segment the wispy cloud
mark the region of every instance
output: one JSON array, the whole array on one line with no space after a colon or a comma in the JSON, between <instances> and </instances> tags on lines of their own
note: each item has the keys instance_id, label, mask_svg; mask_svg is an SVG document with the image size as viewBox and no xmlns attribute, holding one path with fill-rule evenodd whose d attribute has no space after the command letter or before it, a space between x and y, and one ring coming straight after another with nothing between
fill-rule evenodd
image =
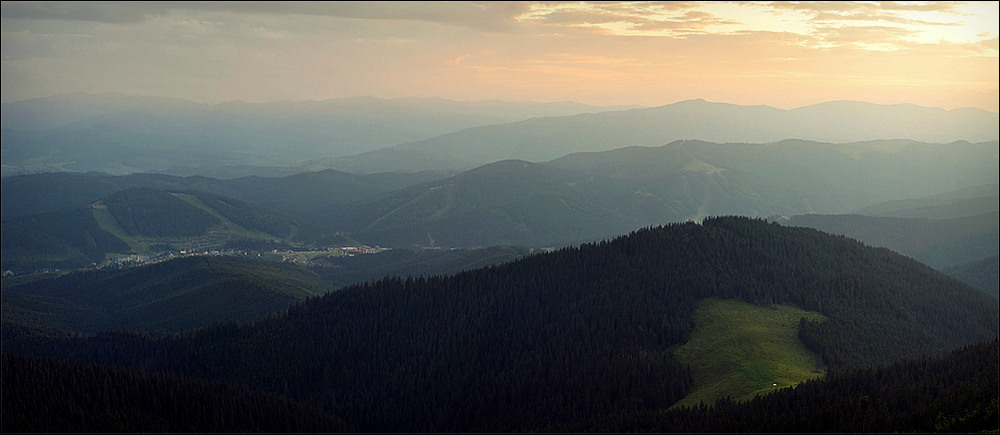
<instances>
[{"instance_id":1,"label":"wispy cloud","mask_svg":"<svg viewBox=\"0 0 1000 435\"><path fill-rule=\"evenodd\" d=\"M645 2L629 3L607 2L580 2L578 3L541 3L533 5L530 12L523 15L519 19L540 25L589 30L596 30L603 34L614 35L663 35L666 30L673 36L679 37L691 32L702 32L711 26L740 23L736 20L724 19L699 9L697 2Z\"/></svg>"},{"instance_id":2,"label":"wispy cloud","mask_svg":"<svg viewBox=\"0 0 1000 435\"><path fill-rule=\"evenodd\" d=\"M113 24L132 24L145 21L149 16L162 13L168 9L163 5L151 3L101 2L3 2L0 6L0 17L11 19L61 20L68 21L86 21Z\"/></svg>"},{"instance_id":3,"label":"wispy cloud","mask_svg":"<svg viewBox=\"0 0 1000 435\"><path fill-rule=\"evenodd\" d=\"M558 65L610 65L633 66L647 66L652 65L647 61L634 58L623 58L604 56L587 56L568 53L550 53L541 58L536 58L525 60L526 63L533 64Z\"/></svg>"},{"instance_id":4,"label":"wispy cloud","mask_svg":"<svg viewBox=\"0 0 1000 435\"><path fill-rule=\"evenodd\" d=\"M876 13L865 11L856 11L847 13L821 12L817 13L812 19L816 21L855 21L878 22L935 26L958 26L962 24L954 21L944 22L921 20L907 18L893 14L880 13Z\"/></svg>"},{"instance_id":5,"label":"wispy cloud","mask_svg":"<svg viewBox=\"0 0 1000 435\"><path fill-rule=\"evenodd\" d=\"M470 58L472 54L465 54L453 58L447 59L445 60L445 64L450 65L459 65L466 59Z\"/></svg>"},{"instance_id":6,"label":"wispy cloud","mask_svg":"<svg viewBox=\"0 0 1000 435\"><path fill-rule=\"evenodd\" d=\"M890 11L951 12L956 12L963 2L951 1L925 2L899 2L893 1L871 2L831 1L776 1L774 2L742 2L747 5L764 5L776 9L794 10L817 13L849 13L861 11L873 11L877 10Z\"/></svg>"},{"instance_id":7,"label":"wispy cloud","mask_svg":"<svg viewBox=\"0 0 1000 435\"><path fill-rule=\"evenodd\" d=\"M417 42L411 39L407 39L392 37L387 38L373 39L359 38L354 40L355 43L360 44L411 44Z\"/></svg>"},{"instance_id":8,"label":"wispy cloud","mask_svg":"<svg viewBox=\"0 0 1000 435\"><path fill-rule=\"evenodd\" d=\"M841 26L837 27L825 27L817 30L815 36L824 42L836 45L855 45L863 48L867 44L891 44L904 42L906 37L914 36L917 32L898 27L880 26Z\"/></svg>"},{"instance_id":9,"label":"wispy cloud","mask_svg":"<svg viewBox=\"0 0 1000 435\"><path fill-rule=\"evenodd\" d=\"M978 45L989 50L997 51L1000 50L1000 39L996 38L984 40L978 42L977 45Z\"/></svg>"},{"instance_id":10,"label":"wispy cloud","mask_svg":"<svg viewBox=\"0 0 1000 435\"><path fill-rule=\"evenodd\" d=\"M366 19L391 20L415 20L468 26L489 31L500 30L515 22L514 18L524 13L530 7L524 2L366 2L337 1L331 2L261 2L4 2L0 14L3 18L16 19L37 19L98 22L114 24L133 24L170 13L223 12L238 14L303 15Z\"/></svg>"}]
</instances>

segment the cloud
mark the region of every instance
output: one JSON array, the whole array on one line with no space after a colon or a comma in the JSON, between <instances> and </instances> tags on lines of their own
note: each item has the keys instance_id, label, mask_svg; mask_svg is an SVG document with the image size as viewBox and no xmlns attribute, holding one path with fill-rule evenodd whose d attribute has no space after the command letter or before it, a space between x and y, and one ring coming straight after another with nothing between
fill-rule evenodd
<instances>
[{"instance_id":1,"label":"cloud","mask_svg":"<svg viewBox=\"0 0 1000 435\"><path fill-rule=\"evenodd\" d=\"M317 99L368 94L384 96L435 95L449 98L604 99L616 103L660 104L680 98L723 98L728 93L793 100L795 92L828 92L856 88L861 96L863 79L874 73L935 86L944 96L947 83L969 83L969 89L989 84L995 90L997 46L996 3L938 4L821 2L788 3L634 2L546 2L542 3L408 2L294 2L24 3L3 1L3 95L5 101L77 91L167 95L212 103L229 100ZM850 87L826 89L818 84L841 83L840 76L861 77Z\"/></svg>"},{"instance_id":2,"label":"cloud","mask_svg":"<svg viewBox=\"0 0 1000 435\"><path fill-rule=\"evenodd\" d=\"M4 62L50 57L56 54L53 48L53 37L47 35L39 36L26 31L19 32L4 32L1 45L2 49L2 58Z\"/></svg>"},{"instance_id":3,"label":"cloud","mask_svg":"<svg viewBox=\"0 0 1000 435\"><path fill-rule=\"evenodd\" d=\"M515 18L528 10L529 6L527 2L365 2L338 2L252 2L216 3L205 7L211 9L215 8L240 13L293 14L379 20L416 20L467 26L489 31L501 30L515 22Z\"/></svg>"},{"instance_id":4,"label":"cloud","mask_svg":"<svg viewBox=\"0 0 1000 435\"><path fill-rule=\"evenodd\" d=\"M924 25L957 26L962 24L955 22L939 22L913 19L898 16L893 14L859 11L846 13L832 12L820 12L814 15L812 19L816 21L833 21L837 20L852 21L861 21L888 22L902 24Z\"/></svg>"},{"instance_id":5,"label":"cloud","mask_svg":"<svg viewBox=\"0 0 1000 435\"><path fill-rule=\"evenodd\" d=\"M365 43L384 44L411 44L417 41L413 40L393 37L376 39L371 39L359 38L354 40L355 43L361 44Z\"/></svg>"},{"instance_id":6,"label":"cloud","mask_svg":"<svg viewBox=\"0 0 1000 435\"><path fill-rule=\"evenodd\" d=\"M708 12L697 9L698 4L689 2L628 2L618 3L588 2L584 3L544 3L534 4L530 13L521 18L540 25L575 29L586 33L610 35L647 35L658 34L662 37L665 30L675 37L693 32L698 33L711 26L741 24L737 21L720 18Z\"/></svg>"},{"instance_id":7,"label":"cloud","mask_svg":"<svg viewBox=\"0 0 1000 435\"><path fill-rule=\"evenodd\" d=\"M924 2L919 3L909 2L887 1L879 2L879 7L884 10L916 11L933 12L958 12L958 9L962 2L950 1Z\"/></svg>"},{"instance_id":8,"label":"cloud","mask_svg":"<svg viewBox=\"0 0 1000 435\"><path fill-rule=\"evenodd\" d=\"M470 55L472 54L464 54L466 55L461 55L450 59L446 59L444 63L448 65L460 65L462 61L472 56Z\"/></svg>"},{"instance_id":9,"label":"cloud","mask_svg":"<svg viewBox=\"0 0 1000 435\"><path fill-rule=\"evenodd\" d=\"M284 39L285 35L279 32L273 31L268 29L264 27L258 27L254 29L255 34L263 38L268 39Z\"/></svg>"},{"instance_id":10,"label":"cloud","mask_svg":"<svg viewBox=\"0 0 1000 435\"><path fill-rule=\"evenodd\" d=\"M796 11L811 14L813 20L820 21L842 20L855 21L889 22L901 24L926 25L938 25L955 26L961 23L921 20L901 16L899 12L907 12L912 17L913 13L928 12L953 14L958 15L961 2L938 2L916 3L892 2L794 2L744 3L748 5L765 6L775 10Z\"/></svg>"},{"instance_id":11,"label":"cloud","mask_svg":"<svg viewBox=\"0 0 1000 435\"><path fill-rule=\"evenodd\" d=\"M689 11L682 16L676 19L668 19L650 20L633 28L633 30L642 30L651 31L662 30L681 31L685 30L692 31L703 30L711 26L728 25L740 25L738 21L723 19L709 13L700 11Z\"/></svg>"},{"instance_id":12,"label":"cloud","mask_svg":"<svg viewBox=\"0 0 1000 435\"><path fill-rule=\"evenodd\" d=\"M793 10L811 12L849 11L856 10L859 6L853 2L815 1L789 2L781 1L775 2L767 2L763 3L757 2L742 2L743 5L750 6L766 6L774 9L785 10Z\"/></svg>"},{"instance_id":13,"label":"cloud","mask_svg":"<svg viewBox=\"0 0 1000 435\"><path fill-rule=\"evenodd\" d=\"M610 65L633 66L648 66L652 64L648 62L633 58L621 58L604 56L582 55L578 55L570 53L551 53L542 58L525 60L525 63L531 64L548 65Z\"/></svg>"},{"instance_id":14,"label":"cloud","mask_svg":"<svg viewBox=\"0 0 1000 435\"><path fill-rule=\"evenodd\" d=\"M936 12L958 12L959 8L963 2L948 1L930 2L901 2L893 1L871 2L829 1L802 1L796 2L776 1L774 2L741 2L745 5L766 6L774 9L793 10L818 13L831 12L874 11L872 10L895 11Z\"/></svg>"},{"instance_id":15,"label":"cloud","mask_svg":"<svg viewBox=\"0 0 1000 435\"><path fill-rule=\"evenodd\" d=\"M827 40L842 42L882 42L898 40L907 36L912 36L919 32L898 27L878 26L847 26L845 27L828 27L820 29L817 34Z\"/></svg>"},{"instance_id":16,"label":"cloud","mask_svg":"<svg viewBox=\"0 0 1000 435\"><path fill-rule=\"evenodd\" d=\"M898 27L878 26L840 26L838 27L826 27L818 29L812 36L816 37L815 44L822 46L848 46L868 50L887 51L902 50L907 44L905 38L917 35L919 32Z\"/></svg>"},{"instance_id":17,"label":"cloud","mask_svg":"<svg viewBox=\"0 0 1000 435\"><path fill-rule=\"evenodd\" d=\"M976 44L984 48L996 51L1000 49L1000 39L996 38L991 38L993 39L983 40Z\"/></svg>"},{"instance_id":18,"label":"cloud","mask_svg":"<svg viewBox=\"0 0 1000 435\"><path fill-rule=\"evenodd\" d=\"M623 15L610 12L595 10L590 11L572 10L559 10L545 14L543 19L545 24L570 25L577 25L603 23L621 21L627 19L634 19L633 15Z\"/></svg>"},{"instance_id":19,"label":"cloud","mask_svg":"<svg viewBox=\"0 0 1000 435\"><path fill-rule=\"evenodd\" d=\"M87 21L114 24L133 24L143 22L151 15L161 13L164 9L153 3L101 2L3 2L0 6L0 17L11 19L60 20L69 21Z\"/></svg>"},{"instance_id":20,"label":"cloud","mask_svg":"<svg viewBox=\"0 0 1000 435\"><path fill-rule=\"evenodd\" d=\"M238 14L303 15L380 20L416 20L467 26L488 31L501 30L516 22L515 18L528 10L529 4L525 2L352 2L345 1L326 2L262 2L77 2L3 3L2 17L12 19L38 19L88 21L115 24L131 24L143 22L155 16L165 15L174 12L224 12Z\"/></svg>"}]
</instances>

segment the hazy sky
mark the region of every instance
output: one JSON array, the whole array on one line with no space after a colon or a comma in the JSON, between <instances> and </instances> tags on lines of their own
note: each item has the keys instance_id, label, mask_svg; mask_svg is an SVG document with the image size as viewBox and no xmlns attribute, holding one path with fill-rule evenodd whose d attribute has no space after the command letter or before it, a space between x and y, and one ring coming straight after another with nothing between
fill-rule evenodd
<instances>
[{"instance_id":1,"label":"hazy sky","mask_svg":"<svg viewBox=\"0 0 1000 435\"><path fill-rule=\"evenodd\" d=\"M206 103L229 101L313 100L362 95L382 97L434 96L458 100L501 99L657 106L693 98L747 105L764 104L786 109L831 100L859 100L885 104L910 103L948 108L975 107L998 111L998 2L330 2L276 3L194 2L190 3L2 2L2 100L11 101L77 91L178 97Z\"/></svg>"}]
</instances>

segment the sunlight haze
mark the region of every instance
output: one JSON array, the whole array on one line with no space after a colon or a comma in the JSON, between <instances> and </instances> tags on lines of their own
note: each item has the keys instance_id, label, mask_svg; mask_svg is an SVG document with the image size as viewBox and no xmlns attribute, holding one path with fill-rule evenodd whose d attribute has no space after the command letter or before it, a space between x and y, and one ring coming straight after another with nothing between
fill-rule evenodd
<instances>
[{"instance_id":1,"label":"sunlight haze","mask_svg":"<svg viewBox=\"0 0 1000 435\"><path fill-rule=\"evenodd\" d=\"M439 97L457 100L572 101L600 105L631 104L657 106L694 98L745 105L767 105L787 109L833 100L856 100L884 104L907 103L946 108L973 107L998 111L998 2L358 2L206 3L2 2L2 99L6 102L70 92L115 92L183 98L199 102L313 100L366 95L381 97Z\"/></svg>"}]
</instances>

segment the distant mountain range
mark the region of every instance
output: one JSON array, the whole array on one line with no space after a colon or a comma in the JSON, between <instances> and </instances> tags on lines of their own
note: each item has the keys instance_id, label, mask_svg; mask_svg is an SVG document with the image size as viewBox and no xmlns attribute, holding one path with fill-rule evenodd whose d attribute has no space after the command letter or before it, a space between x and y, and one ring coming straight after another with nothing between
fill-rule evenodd
<instances>
[{"instance_id":1,"label":"distant mountain range","mask_svg":"<svg viewBox=\"0 0 1000 435\"><path fill-rule=\"evenodd\" d=\"M829 102L788 110L764 106L744 106L693 100L652 108L628 106L592 106L575 103L545 103L492 101L470 102L415 98L383 99L364 97L298 102L199 104L185 100L112 94L89 95L77 93L2 104L2 175L55 171L102 171L113 174L152 172L223 177L250 175L287 175L295 171L334 169L352 173L417 172L428 170L466 170L501 160L516 159L542 163L571 153L611 150L631 146L656 146L678 140L695 139L713 142L765 143L793 139L838 143L891 139L907 139L920 142L989 141L998 139L998 113L971 108L948 110L910 105L881 105L851 101Z\"/></svg>"},{"instance_id":2,"label":"distant mountain range","mask_svg":"<svg viewBox=\"0 0 1000 435\"><path fill-rule=\"evenodd\" d=\"M872 205L856 211L855 213L868 216L943 219L967 216L971 216L998 210L1000 194L1000 184L986 184L920 198L895 200Z\"/></svg>"},{"instance_id":3,"label":"distant mountain range","mask_svg":"<svg viewBox=\"0 0 1000 435\"><path fill-rule=\"evenodd\" d=\"M679 141L658 147L632 147L605 152L572 154L543 164L512 160L486 165L450 178L415 185L362 204L340 208L322 219L377 243L458 246L482 246L500 243L546 246L598 239L647 225L722 215L766 216L811 213L844 213L891 199L918 197L981 184L997 178L997 143L926 144L907 141L881 141L845 144L832 144L790 140L771 144L719 144L696 141Z\"/></svg>"},{"instance_id":4,"label":"distant mountain range","mask_svg":"<svg viewBox=\"0 0 1000 435\"><path fill-rule=\"evenodd\" d=\"M814 214L793 216L782 222L789 225L812 227L829 233L845 235L875 246L886 247L942 270L955 270L958 276L981 276L967 281L989 292L996 293L988 283L989 268L984 268L983 260L989 257L996 258L1000 241L1000 218L998 214L999 185L985 184L922 197L889 201L862 208L854 213L831 215ZM992 270L992 284L996 284L996 266L994 260ZM971 268L965 272L957 271L957 266Z\"/></svg>"},{"instance_id":5,"label":"distant mountain range","mask_svg":"<svg viewBox=\"0 0 1000 435\"><path fill-rule=\"evenodd\" d=\"M234 166L287 166L313 159L350 155L416 140L421 140L470 127L510 122L533 118L633 108L637 106L594 106L570 102L551 103L490 101L462 102L433 98L409 98L385 99L362 97L296 102L247 103L241 101L210 105L172 98L76 93L1 104L3 176L19 173L64 170L84 172L94 170L117 174L150 171L162 172L173 170L186 175L212 173L218 168Z\"/></svg>"},{"instance_id":6,"label":"distant mountain range","mask_svg":"<svg viewBox=\"0 0 1000 435\"><path fill-rule=\"evenodd\" d=\"M920 198L961 189L973 189L954 201L964 201L964 216L986 213L997 197L976 190L998 177L998 142L933 144L899 140L836 144L788 140L770 144L721 144L698 141L678 141L658 147L631 147L610 151L572 154L542 164L513 159L492 163L455 175L437 172L359 175L327 170L279 178L246 177L229 180L158 175L41 174L6 178L1 189L5 222L12 217L90 203L118 190L137 187L209 193L234 198L265 210L278 210L329 234L345 232L360 241L388 246L481 247L496 245L558 246L610 237L644 226L723 215L739 215L759 217L850 213L871 205L908 198ZM959 213L956 205L935 211L933 217ZM931 197L918 204L945 206Z\"/></svg>"},{"instance_id":7,"label":"distant mountain range","mask_svg":"<svg viewBox=\"0 0 1000 435\"><path fill-rule=\"evenodd\" d=\"M998 114L978 109L947 110L911 105L881 105L851 101L830 102L788 110L782 110L767 106L746 106L691 100L659 107L535 119L505 124L476 127L420 141L416 141L353 156L329 159L311 164L308 168L329 168L358 173L394 171L409 172L432 169L467 169L504 159L518 159L536 162L548 161L570 153L604 151L633 146L656 146L679 140L697 139L710 142L767 143L791 139L838 143L902 139L921 142L990 141L998 139Z\"/></svg>"},{"instance_id":8,"label":"distant mountain range","mask_svg":"<svg viewBox=\"0 0 1000 435\"><path fill-rule=\"evenodd\" d=\"M787 225L811 227L830 233L848 236L873 246L885 247L918 260L990 294L997 296L999 279L997 256L1000 251L1000 224L998 216L998 184L987 184L919 198L893 200L869 206L850 214L830 215L801 215L777 219Z\"/></svg>"}]
</instances>

